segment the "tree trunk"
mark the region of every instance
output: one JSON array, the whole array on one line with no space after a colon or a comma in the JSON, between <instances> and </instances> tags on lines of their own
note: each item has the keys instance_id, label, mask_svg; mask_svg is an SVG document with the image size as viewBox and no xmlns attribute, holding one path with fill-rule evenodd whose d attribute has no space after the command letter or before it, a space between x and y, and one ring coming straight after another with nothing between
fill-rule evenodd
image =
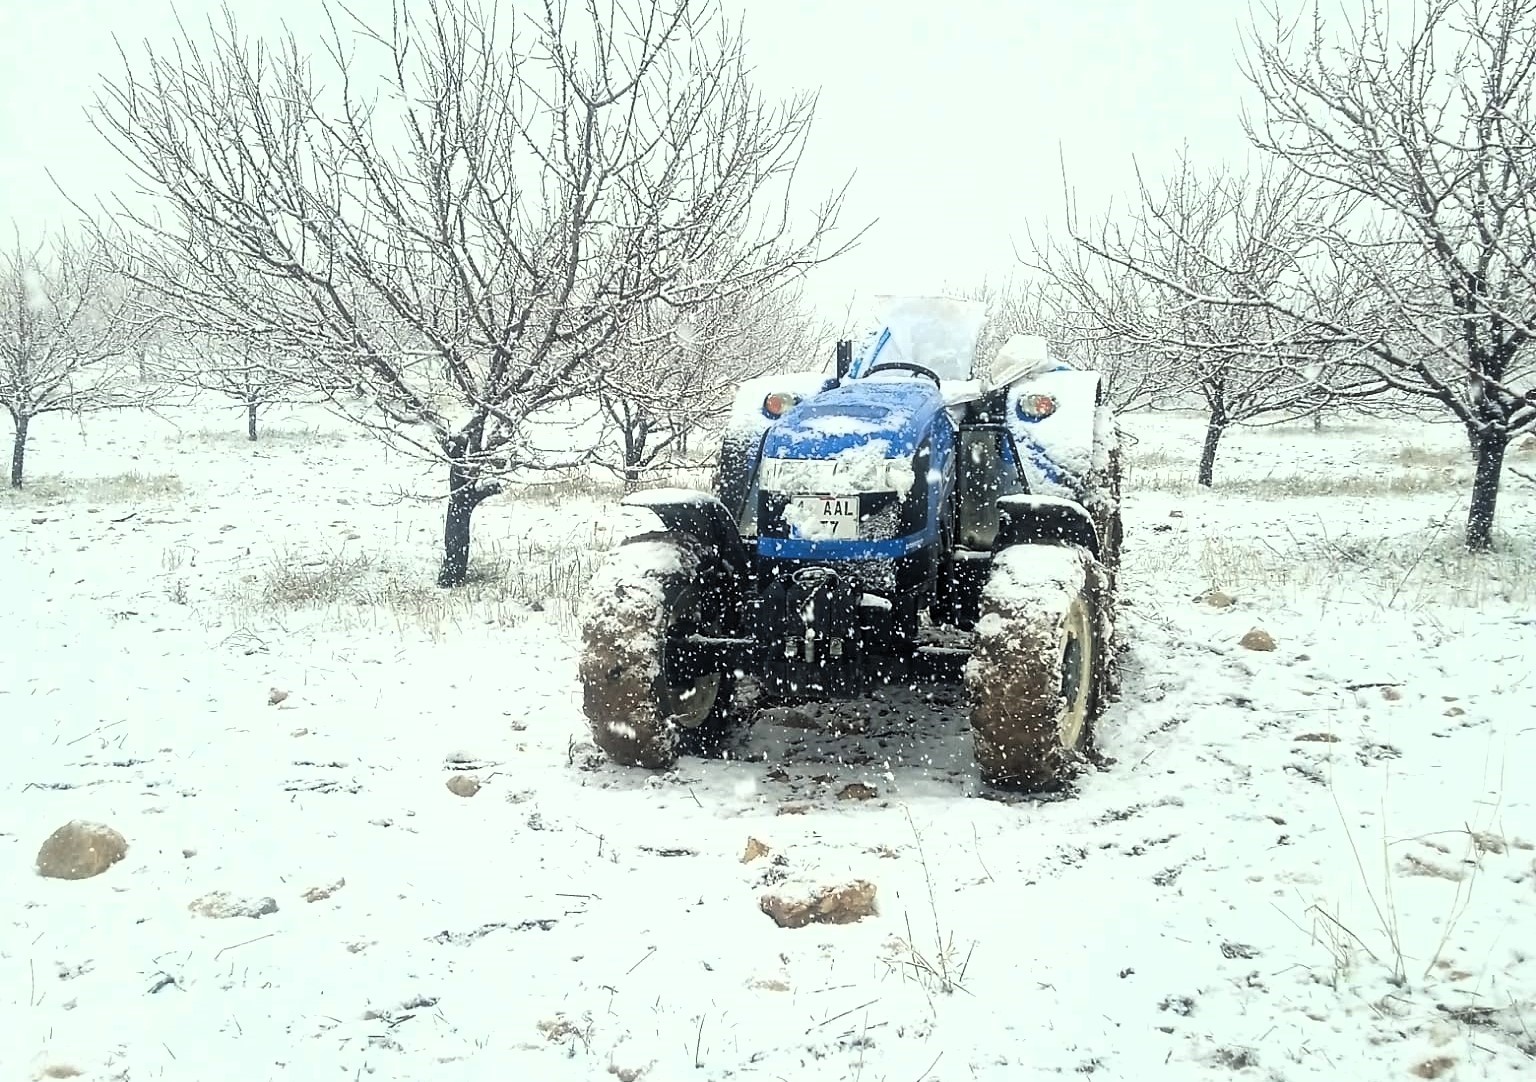
<instances>
[{"instance_id":1,"label":"tree trunk","mask_svg":"<svg viewBox=\"0 0 1536 1082\"><path fill-rule=\"evenodd\" d=\"M1223 414L1214 410L1209 417L1198 469L1198 484L1212 488L1218 447L1227 423Z\"/></svg>"},{"instance_id":2,"label":"tree trunk","mask_svg":"<svg viewBox=\"0 0 1536 1082\"><path fill-rule=\"evenodd\" d=\"M1481 434L1482 430L1479 424L1474 422L1467 422L1464 426L1468 438L1470 454L1476 462L1480 457Z\"/></svg>"},{"instance_id":3,"label":"tree trunk","mask_svg":"<svg viewBox=\"0 0 1536 1082\"><path fill-rule=\"evenodd\" d=\"M254 442L258 440L257 425L257 417L258 403L248 400L246 404L247 437L249 441Z\"/></svg>"},{"instance_id":4,"label":"tree trunk","mask_svg":"<svg viewBox=\"0 0 1536 1082\"><path fill-rule=\"evenodd\" d=\"M438 586L451 588L462 586L467 580L471 538L471 520L473 512L483 498L477 494L476 487L467 470L451 465L449 477L450 489L445 519L443 560L438 578Z\"/></svg>"},{"instance_id":5,"label":"tree trunk","mask_svg":"<svg viewBox=\"0 0 1536 1082\"><path fill-rule=\"evenodd\" d=\"M15 431L11 461L10 482L12 489L20 489L23 485L26 448L30 417L24 414L15 414L14 419Z\"/></svg>"},{"instance_id":6,"label":"tree trunk","mask_svg":"<svg viewBox=\"0 0 1536 1082\"><path fill-rule=\"evenodd\" d=\"M638 432L625 430L624 493L634 492L640 482L646 438L646 434L643 429Z\"/></svg>"},{"instance_id":7,"label":"tree trunk","mask_svg":"<svg viewBox=\"0 0 1536 1082\"><path fill-rule=\"evenodd\" d=\"M1492 549L1492 533L1504 459L1509 440L1508 433L1501 429L1488 428L1481 433L1476 452L1476 466L1466 528L1466 546L1470 551L1483 552Z\"/></svg>"}]
</instances>

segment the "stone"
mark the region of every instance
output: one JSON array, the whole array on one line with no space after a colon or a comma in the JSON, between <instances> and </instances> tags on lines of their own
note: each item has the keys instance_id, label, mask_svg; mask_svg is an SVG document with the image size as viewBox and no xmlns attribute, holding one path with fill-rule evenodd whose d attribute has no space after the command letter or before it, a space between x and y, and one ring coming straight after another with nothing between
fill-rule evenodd
<instances>
[{"instance_id":1,"label":"stone","mask_svg":"<svg viewBox=\"0 0 1536 1082\"><path fill-rule=\"evenodd\" d=\"M303 892L302 897L307 903L312 903L330 898L334 893L344 887L346 882L343 877L328 885L312 887Z\"/></svg>"},{"instance_id":2,"label":"stone","mask_svg":"<svg viewBox=\"0 0 1536 1082\"><path fill-rule=\"evenodd\" d=\"M844 924L853 923L875 914L876 887L865 880L856 880L844 886L820 889L803 898L787 898L777 895L763 895L760 900L760 909L782 928L793 929L815 924Z\"/></svg>"},{"instance_id":3,"label":"stone","mask_svg":"<svg viewBox=\"0 0 1536 1082\"><path fill-rule=\"evenodd\" d=\"M788 992L790 988L789 982L776 978L760 978L750 981L748 986L753 989L778 992Z\"/></svg>"},{"instance_id":4,"label":"stone","mask_svg":"<svg viewBox=\"0 0 1536 1082\"><path fill-rule=\"evenodd\" d=\"M1261 628L1255 627L1243 635L1239 642L1241 646L1251 651L1270 652L1276 649L1276 642L1269 633Z\"/></svg>"},{"instance_id":5,"label":"stone","mask_svg":"<svg viewBox=\"0 0 1536 1082\"><path fill-rule=\"evenodd\" d=\"M841 801L855 800L860 801L866 801L878 797L878 791L873 787L863 783L855 781L848 784L837 793L837 799Z\"/></svg>"},{"instance_id":6,"label":"stone","mask_svg":"<svg viewBox=\"0 0 1536 1082\"><path fill-rule=\"evenodd\" d=\"M450 792L460 797L467 798L475 796L483 785L476 776L468 774L454 774L447 779L446 786Z\"/></svg>"},{"instance_id":7,"label":"stone","mask_svg":"<svg viewBox=\"0 0 1536 1082\"><path fill-rule=\"evenodd\" d=\"M36 869L39 875L50 878L76 880L90 878L101 874L126 856L127 842L119 832L107 825L75 819L57 829L42 844L36 857Z\"/></svg>"},{"instance_id":8,"label":"stone","mask_svg":"<svg viewBox=\"0 0 1536 1082\"><path fill-rule=\"evenodd\" d=\"M271 897L249 898L235 897L224 891L214 891L195 900L188 905L189 911L205 917L220 919L243 917L255 919L278 911L277 901Z\"/></svg>"}]
</instances>

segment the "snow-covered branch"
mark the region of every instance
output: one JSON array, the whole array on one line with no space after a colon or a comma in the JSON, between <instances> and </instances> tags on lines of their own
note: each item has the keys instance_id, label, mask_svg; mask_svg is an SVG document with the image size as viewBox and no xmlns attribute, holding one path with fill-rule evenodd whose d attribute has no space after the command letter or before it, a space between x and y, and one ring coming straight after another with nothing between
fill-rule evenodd
<instances>
[{"instance_id":1,"label":"snow-covered branch","mask_svg":"<svg viewBox=\"0 0 1536 1082\"><path fill-rule=\"evenodd\" d=\"M442 582L464 581L471 512L513 472L554 464L530 433L543 413L595 393L631 324L658 305L680 313L783 281L846 248L830 243L843 197L834 191L797 231L788 224L791 181L813 116L813 96L766 101L752 84L741 32L728 26L715 0L624 0L575 8L550 0L530 15L468 0L397 1L388 25L373 27L334 10L321 72L294 38L250 42L228 12L201 37L184 28L175 46L130 59L98 98L95 125L132 166L159 209L117 207L121 247L133 253L139 282L174 304L182 318L292 359L352 419L376 425L447 465L449 501ZM708 256L724 251L707 277L690 273Z\"/></svg>"},{"instance_id":2,"label":"snow-covered branch","mask_svg":"<svg viewBox=\"0 0 1536 1082\"><path fill-rule=\"evenodd\" d=\"M27 249L18 238L0 257L0 404L15 426L9 477L12 488L23 486L29 426L37 417L62 412L79 414L144 404L155 394L140 378L137 349L156 321L140 307L132 285L114 273L95 246L64 235Z\"/></svg>"}]
</instances>

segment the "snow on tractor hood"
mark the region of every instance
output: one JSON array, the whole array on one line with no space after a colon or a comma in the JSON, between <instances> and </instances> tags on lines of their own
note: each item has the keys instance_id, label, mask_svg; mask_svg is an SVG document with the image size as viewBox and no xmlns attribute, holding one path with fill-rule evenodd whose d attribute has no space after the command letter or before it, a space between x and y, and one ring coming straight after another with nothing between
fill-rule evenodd
<instances>
[{"instance_id":1,"label":"snow on tractor hood","mask_svg":"<svg viewBox=\"0 0 1536 1082\"><path fill-rule=\"evenodd\" d=\"M914 456L946 409L944 397L931 381L905 372L847 381L799 404L767 431L763 446L763 484L774 489L782 483L795 487L789 472L798 478L803 463L837 463L829 469L847 476L845 483L865 489L888 488L889 463L895 462L910 480Z\"/></svg>"}]
</instances>

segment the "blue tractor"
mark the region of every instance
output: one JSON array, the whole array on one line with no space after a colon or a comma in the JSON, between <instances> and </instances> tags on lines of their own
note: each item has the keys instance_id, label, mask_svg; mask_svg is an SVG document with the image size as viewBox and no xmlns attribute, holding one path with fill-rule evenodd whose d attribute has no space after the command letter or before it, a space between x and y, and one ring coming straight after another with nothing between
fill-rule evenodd
<instances>
[{"instance_id":1,"label":"blue tractor","mask_svg":"<svg viewBox=\"0 0 1536 1082\"><path fill-rule=\"evenodd\" d=\"M835 375L800 373L749 380L741 387L721 448L713 492L669 488L635 493L623 502L652 513L657 526L618 545L594 577L581 617L583 707L596 744L617 764L669 769L681 753L716 753L744 718L732 703L737 682L749 677L767 701L791 702L863 696L882 686L948 681L964 683L980 775L989 785L1037 791L1058 788L1072 777L1090 749L1093 721L1116 690L1115 583L1120 544L1118 439L1099 374L1050 361L1043 339L1010 338L978 372L985 306L951 298L887 299L881 316L861 342L838 342Z\"/></svg>"}]
</instances>

